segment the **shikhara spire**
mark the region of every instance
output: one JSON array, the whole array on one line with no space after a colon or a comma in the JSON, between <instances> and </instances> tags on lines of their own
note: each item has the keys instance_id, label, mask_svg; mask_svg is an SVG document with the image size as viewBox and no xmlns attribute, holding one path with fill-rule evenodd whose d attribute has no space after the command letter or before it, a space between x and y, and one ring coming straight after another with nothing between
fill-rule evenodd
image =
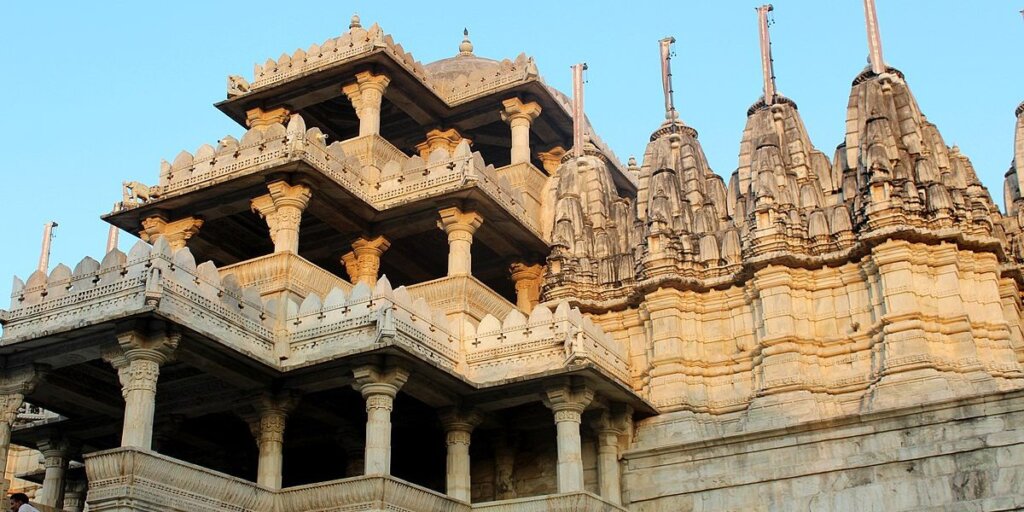
<instances>
[{"instance_id":1,"label":"shikhara spire","mask_svg":"<svg viewBox=\"0 0 1024 512\"><path fill-rule=\"evenodd\" d=\"M766 105L770 105L774 103L776 95L776 88L770 37L769 28L768 13L773 11L773 4L764 4L756 9L758 14L759 26L759 31L760 51L762 67L764 101Z\"/></svg>"},{"instance_id":2,"label":"shikhara spire","mask_svg":"<svg viewBox=\"0 0 1024 512\"><path fill-rule=\"evenodd\" d=\"M878 74L884 73L886 68L883 57L881 37L874 0L864 0L865 18L867 35L869 50L869 59L871 67L873 73Z\"/></svg>"}]
</instances>

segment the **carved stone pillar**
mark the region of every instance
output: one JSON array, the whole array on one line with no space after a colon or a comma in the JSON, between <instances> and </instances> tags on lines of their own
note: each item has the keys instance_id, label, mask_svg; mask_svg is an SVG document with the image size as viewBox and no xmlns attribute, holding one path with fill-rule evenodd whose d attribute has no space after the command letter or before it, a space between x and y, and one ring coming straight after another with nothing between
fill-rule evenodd
<instances>
[{"instance_id":1,"label":"carved stone pillar","mask_svg":"<svg viewBox=\"0 0 1024 512\"><path fill-rule=\"evenodd\" d=\"M174 351L177 347L181 337L181 333L160 331L152 333L148 333L132 330L118 334L119 349L103 357L118 371L125 407L121 445L125 447L136 447L149 450L152 444L156 391L161 366L171 360Z\"/></svg>"},{"instance_id":2,"label":"carved stone pillar","mask_svg":"<svg viewBox=\"0 0 1024 512\"><path fill-rule=\"evenodd\" d=\"M424 142L416 145L416 148L422 158L426 160L435 149L441 148L445 149L449 154L453 153L460 142L465 139L471 144L471 141L462 136L455 128L445 130L433 129L426 133L426 138Z\"/></svg>"},{"instance_id":3,"label":"carved stone pillar","mask_svg":"<svg viewBox=\"0 0 1024 512\"><path fill-rule=\"evenodd\" d=\"M539 302L541 285L544 267L539 264L529 265L519 262L511 264L510 268L511 278L514 282L517 300L516 304L519 309L528 315Z\"/></svg>"},{"instance_id":4,"label":"carved stone pillar","mask_svg":"<svg viewBox=\"0 0 1024 512\"><path fill-rule=\"evenodd\" d=\"M142 220L142 230L138 235L146 242L153 243L157 237L163 236L174 251L184 248L190 238L197 234L204 221L199 217L191 216L169 222L165 218L158 216L153 216Z\"/></svg>"},{"instance_id":5,"label":"carved stone pillar","mask_svg":"<svg viewBox=\"0 0 1024 512\"><path fill-rule=\"evenodd\" d=\"M56 437L39 442L38 448L43 456L45 472L42 488L37 492L36 501L40 504L50 506L59 510L64 508L64 501L66 478L66 474L72 450L72 445L66 438Z\"/></svg>"},{"instance_id":6,"label":"carved stone pillar","mask_svg":"<svg viewBox=\"0 0 1024 512\"><path fill-rule=\"evenodd\" d=\"M282 484L283 454L284 433L288 413L297 405L297 396L290 394L273 394L267 393L259 397L256 403L257 414L250 419L250 427L256 440L259 451L257 478L257 483L272 489L280 489Z\"/></svg>"},{"instance_id":7,"label":"carved stone pillar","mask_svg":"<svg viewBox=\"0 0 1024 512\"><path fill-rule=\"evenodd\" d=\"M621 477L619 463L619 438L631 424L632 408L624 405L618 405L602 410L600 415L590 424L597 436L598 456L598 474L600 495L607 500L615 504L621 504Z\"/></svg>"},{"instance_id":8,"label":"carved stone pillar","mask_svg":"<svg viewBox=\"0 0 1024 512\"><path fill-rule=\"evenodd\" d=\"M366 402L367 419L365 441L364 475L390 474L391 446L391 426L390 417L395 396L410 374L404 369L392 366L386 368L376 365L366 365L353 370L355 381L352 386L362 394Z\"/></svg>"},{"instance_id":9,"label":"carved stone pillar","mask_svg":"<svg viewBox=\"0 0 1024 512\"><path fill-rule=\"evenodd\" d=\"M475 212L465 212L455 206L443 209L439 211L441 219L437 226L447 232L449 245L448 276L471 275L471 247L474 233L483 222L483 217Z\"/></svg>"},{"instance_id":10,"label":"carved stone pillar","mask_svg":"<svg viewBox=\"0 0 1024 512\"><path fill-rule=\"evenodd\" d=\"M255 128L263 130L274 124L284 124L289 120L290 112L285 108L280 107L264 111L262 108L256 108L246 111L246 126L250 128Z\"/></svg>"},{"instance_id":11,"label":"carved stone pillar","mask_svg":"<svg viewBox=\"0 0 1024 512\"><path fill-rule=\"evenodd\" d=\"M558 492L563 493L580 491L584 490L581 438L580 429L582 412L592 402L594 391L582 385L573 385L567 382L548 389L543 397L545 405L553 411L557 432L557 451L558 455L557 470Z\"/></svg>"},{"instance_id":12,"label":"carved stone pillar","mask_svg":"<svg viewBox=\"0 0 1024 512\"><path fill-rule=\"evenodd\" d=\"M503 108L501 115L502 119L511 125L511 164L530 163L530 128L532 121L540 115L542 108L535 102L524 103L518 98L510 98L502 102Z\"/></svg>"},{"instance_id":13,"label":"carved stone pillar","mask_svg":"<svg viewBox=\"0 0 1024 512\"><path fill-rule=\"evenodd\" d=\"M284 181L276 181L268 184L269 194L255 198L251 203L251 209L267 221L275 253L282 252L291 252L297 254L299 246L299 233L302 214L308 204L311 197L311 191L309 187L303 184L291 185Z\"/></svg>"},{"instance_id":14,"label":"carved stone pillar","mask_svg":"<svg viewBox=\"0 0 1024 512\"><path fill-rule=\"evenodd\" d=\"M561 164L561 160L566 153L566 151L562 146L558 146L546 152L539 152L537 155L542 164L543 169L548 175L553 176L556 174L557 170Z\"/></svg>"},{"instance_id":15,"label":"carved stone pillar","mask_svg":"<svg viewBox=\"0 0 1024 512\"><path fill-rule=\"evenodd\" d=\"M390 242L381 235L371 239L361 237L352 243L353 251L342 256L342 261L352 283L364 282L373 289L379 276L380 259L382 255L390 246Z\"/></svg>"},{"instance_id":16,"label":"carved stone pillar","mask_svg":"<svg viewBox=\"0 0 1024 512\"><path fill-rule=\"evenodd\" d=\"M86 480L76 479L67 482L65 487L64 508L65 512L83 512L85 504L85 500L88 486Z\"/></svg>"},{"instance_id":17,"label":"carved stone pillar","mask_svg":"<svg viewBox=\"0 0 1024 512\"><path fill-rule=\"evenodd\" d=\"M363 136L380 133L380 112L384 92L391 79L385 75L378 75L365 71L355 75L356 82L343 87L342 91L350 100L360 121L359 136Z\"/></svg>"},{"instance_id":18,"label":"carved stone pillar","mask_svg":"<svg viewBox=\"0 0 1024 512\"><path fill-rule=\"evenodd\" d=\"M33 391L35 387L45 372L45 368L39 364L6 370L0 374L0 471L6 470L11 438L11 427L16 418L18 410L24 402L25 396ZM3 492L0 496L5 496L10 484L0 474L0 480Z\"/></svg>"},{"instance_id":19,"label":"carved stone pillar","mask_svg":"<svg viewBox=\"0 0 1024 512\"><path fill-rule=\"evenodd\" d=\"M469 450L472 432L482 419L478 412L471 410L467 411L449 407L441 412L441 421L446 433L447 456L446 475L446 490L449 497L469 503L471 499L470 458Z\"/></svg>"},{"instance_id":20,"label":"carved stone pillar","mask_svg":"<svg viewBox=\"0 0 1024 512\"><path fill-rule=\"evenodd\" d=\"M346 477L350 477L361 476L364 472L364 459L365 453L364 438L365 434L364 430L346 422L345 424L338 428L336 435L336 439L346 454Z\"/></svg>"}]
</instances>

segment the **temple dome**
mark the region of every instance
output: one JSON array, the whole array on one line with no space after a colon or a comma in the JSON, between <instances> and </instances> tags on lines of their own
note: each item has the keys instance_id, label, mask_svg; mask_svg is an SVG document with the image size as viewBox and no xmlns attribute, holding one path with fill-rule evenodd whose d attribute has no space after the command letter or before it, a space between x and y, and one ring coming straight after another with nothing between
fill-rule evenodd
<instances>
[{"instance_id":1,"label":"temple dome","mask_svg":"<svg viewBox=\"0 0 1024 512\"><path fill-rule=\"evenodd\" d=\"M450 81L459 76L465 76L477 71L482 74L497 73L500 68L500 62L495 60L476 56L473 52L474 47L469 38L468 29L464 29L464 38L459 47L459 52L456 56L429 63L423 67L430 78L440 81Z\"/></svg>"},{"instance_id":2,"label":"temple dome","mask_svg":"<svg viewBox=\"0 0 1024 512\"><path fill-rule=\"evenodd\" d=\"M500 62L496 60L479 57L470 53L466 54L459 53L459 55L429 63L424 65L425 73L432 79L442 81L450 81L461 75L468 75L475 71L479 71L484 74L491 73L496 73L500 67Z\"/></svg>"}]
</instances>

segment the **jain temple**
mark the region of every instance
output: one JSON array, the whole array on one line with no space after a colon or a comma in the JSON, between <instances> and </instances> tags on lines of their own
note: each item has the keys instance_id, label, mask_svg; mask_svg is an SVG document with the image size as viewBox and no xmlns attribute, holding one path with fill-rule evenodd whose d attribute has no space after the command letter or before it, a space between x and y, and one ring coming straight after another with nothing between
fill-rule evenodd
<instances>
[{"instance_id":1,"label":"jain temple","mask_svg":"<svg viewBox=\"0 0 1024 512\"><path fill-rule=\"evenodd\" d=\"M244 128L163 163L151 180L112 191L107 254L50 267L48 225L39 270L15 278L10 304L0 311L0 451L6 492L27 491L42 511L323 512L545 512L817 510L1018 510L1024 507L1024 106L1016 106L1016 140L999 210L966 156L947 144L916 102L907 76L884 61L874 0L864 0L870 65L851 79L844 140L828 155L811 142L795 101L775 90L765 5L758 10L765 92L747 110L736 169L725 179L710 168L697 134L672 105L669 37L661 46L665 122L652 128L642 159L618 160L585 120L581 63L575 67L572 92L549 87L531 56L494 60L477 55L467 34L453 57L422 64L380 27L354 18L341 36L256 64L252 77L228 76L226 99L215 106ZM138 238L126 253L116 249L119 230Z\"/></svg>"}]
</instances>

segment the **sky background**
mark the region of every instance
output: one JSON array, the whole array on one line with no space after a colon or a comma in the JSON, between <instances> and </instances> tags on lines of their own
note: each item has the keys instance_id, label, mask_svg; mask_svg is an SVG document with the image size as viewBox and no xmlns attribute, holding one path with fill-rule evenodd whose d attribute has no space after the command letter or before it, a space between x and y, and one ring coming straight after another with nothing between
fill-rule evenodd
<instances>
[{"instance_id":1,"label":"sky background","mask_svg":"<svg viewBox=\"0 0 1024 512\"><path fill-rule=\"evenodd\" d=\"M587 111L597 131L624 162L631 154L640 157L650 134L663 120L657 41L668 34L677 38L673 67L676 106L685 122L697 129L712 168L725 178L735 169L746 110L761 94L755 0L687 1L586 1L446 2L443 9L423 1L175 2L13 2L5 6L0 41L4 78L0 81L5 121L0 126L0 234L0 295L9 296L11 275L26 277L37 265L43 223L58 221L50 264L74 265L86 254L101 260L108 226L98 219L120 198L122 180L156 183L160 161L244 130L211 106L225 97L226 75L239 74L251 80L253 64L343 34L353 12L358 12L365 28L376 22L423 63L456 55L463 28L468 26L477 56L512 59L522 51L534 57L546 82L570 92L570 64L588 62ZM1014 109L1024 98L1024 23L1019 12L1024 0L877 0L886 61L904 72L921 108L950 144L959 144L998 203L1002 205L1002 181L1012 156ZM850 82L865 65L866 42L861 0L776 0L772 32L778 91L796 101L814 144L831 158L843 135ZM136 239L122 232L121 247L125 251Z\"/></svg>"}]
</instances>

